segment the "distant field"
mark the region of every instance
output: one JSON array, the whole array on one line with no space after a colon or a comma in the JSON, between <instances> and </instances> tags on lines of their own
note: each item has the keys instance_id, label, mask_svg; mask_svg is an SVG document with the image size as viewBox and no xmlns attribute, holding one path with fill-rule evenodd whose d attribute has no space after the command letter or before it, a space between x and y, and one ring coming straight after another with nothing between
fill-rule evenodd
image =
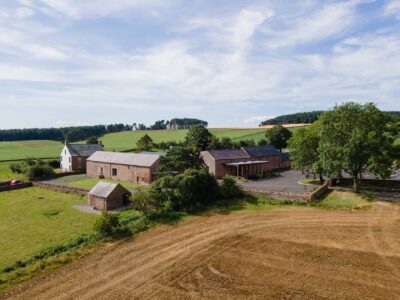
<instances>
[{"instance_id":1,"label":"distant field","mask_svg":"<svg viewBox=\"0 0 400 300\"><path fill-rule=\"evenodd\" d=\"M71 206L77 204L86 203L86 198L78 196L37 188L28 188L26 189L0 193L0 234L1 238L0 247L0 270L18 260L22 260L30 257L45 248L67 242L76 237L82 234L92 232L92 225L97 215L80 212Z\"/></svg>"},{"instance_id":2,"label":"distant field","mask_svg":"<svg viewBox=\"0 0 400 300\"><path fill-rule=\"evenodd\" d=\"M16 159L14 160L29 158L37 158L58 157L60 153L63 146L61 142L46 140L38 140L34 141L22 141L4 142L0 142L0 161Z\"/></svg>"},{"instance_id":3,"label":"distant field","mask_svg":"<svg viewBox=\"0 0 400 300\"><path fill-rule=\"evenodd\" d=\"M189 130L175 130L171 131L161 130L156 130L154 131L135 131L123 132L108 134L100 138L105 146L105 150L111 150L120 151L135 148L137 142L144 134L148 134L155 143L173 141L183 141L188 131ZM256 142L264 136L265 129L210 129L210 132L218 137L228 137L234 140L247 139L255 139Z\"/></svg>"},{"instance_id":4,"label":"distant field","mask_svg":"<svg viewBox=\"0 0 400 300\"><path fill-rule=\"evenodd\" d=\"M41 140L37 141L26 141L4 142L0 142L0 162L6 160L13 160L24 159L29 157L38 158L59 157L63 144L57 141ZM189 130L156 130L154 131L130 131L107 134L100 138L105 146L105 150L114 151L122 151L135 148L137 142L144 134L148 134L155 143L171 141L183 141L188 131ZM266 128L233 129L231 128L213 128L209 131L218 137L228 137L235 141L246 140L253 140L257 142L265 137ZM292 128L289 130L293 131L297 128Z\"/></svg>"}]
</instances>

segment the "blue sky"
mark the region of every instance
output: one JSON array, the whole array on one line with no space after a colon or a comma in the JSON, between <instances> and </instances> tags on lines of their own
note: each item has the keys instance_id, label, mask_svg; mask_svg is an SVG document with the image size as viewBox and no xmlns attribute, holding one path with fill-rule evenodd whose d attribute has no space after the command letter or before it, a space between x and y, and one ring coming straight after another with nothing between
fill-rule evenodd
<instances>
[{"instance_id":1,"label":"blue sky","mask_svg":"<svg viewBox=\"0 0 400 300\"><path fill-rule=\"evenodd\" d=\"M0 128L43 127L136 122L150 124L156 120L177 117L195 117L207 120L212 127L255 126L262 120L281 114L329 108L344 101L375 102L382 110L400 110L400 0L377 1L367 0L329 1L301 0L227 1L137 0L1 0L0 5Z\"/></svg>"}]
</instances>

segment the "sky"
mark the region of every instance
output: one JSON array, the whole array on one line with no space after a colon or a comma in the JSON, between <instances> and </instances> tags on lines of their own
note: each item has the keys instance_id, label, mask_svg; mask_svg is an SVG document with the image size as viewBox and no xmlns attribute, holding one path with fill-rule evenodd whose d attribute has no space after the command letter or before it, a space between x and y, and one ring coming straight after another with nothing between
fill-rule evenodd
<instances>
[{"instance_id":1,"label":"sky","mask_svg":"<svg viewBox=\"0 0 400 300\"><path fill-rule=\"evenodd\" d=\"M381 110L400 110L400 0L349 0L345 1L313 0L265 0L261 1L237 0L146 0L0 0L0 129L38 127L51 127L119 123L144 123L149 125L160 119L167 120L176 117L193 117L208 121L211 127L255 127L261 121L278 115L304 111L327 109L346 101L375 102Z\"/></svg>"}]
</instances>

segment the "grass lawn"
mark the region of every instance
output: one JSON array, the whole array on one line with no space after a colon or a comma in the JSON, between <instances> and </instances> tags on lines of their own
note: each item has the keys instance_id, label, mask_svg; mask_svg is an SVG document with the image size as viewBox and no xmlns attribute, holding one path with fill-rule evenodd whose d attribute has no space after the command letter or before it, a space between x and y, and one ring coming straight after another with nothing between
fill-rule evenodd
<instances>
[{"instance_id":1,"label":"grass lawn","mask_svg":"<svg viewBox=\"0 0 400 300\"><path fill-rule=\"evenodd\" d=\"M63 144L59 142L55 141L43 140L38 140L34 141L22 141L4 142L0 142L0 161L7 160L14 160L30 158L48 158L59 157Z\"/></svg>"},{"instance_id":2,"label":"grass lawn","mask_svg":"<svg viewBox=\"0 0 400 300\"><path fill-rule=\"evenodd\" d=\"M80 235L86 233L91 233L94 220L98 216L75 210L72 205L86 203L86 198L74 195L66 194L48 190L36 188L28 188L24 189L0 193L0 234L1 238L0 249L0 269L12 264L16 261L26 259L37 253L45 248L67 242Z\"/></svg>"},{"instance_id":3,"label":"grass lawn","mask_svg":"<svg viewBox=\"0 0 400 300\"><path fill-rule=\"evenodd\" d=\"M343 209L347 210L356 209L365 209L370 208L372 204L370 199L367 195L363 194L356 194L352 192L342 191L333 191L325 197L322 201L318 202L315 206L320 208L329 209Z\"/></svg>"},{"instance_id":4,"label":"grass lawn","mask_svg":"<svg viewBox=\"0 0 400 300\"><path fill-rule=\"evenodd\" d=\"M98 181L104 181L114 183L119 183L126 188L131 189L133 189L138 186L135 183L127 181L118 181L107 179L99 179L95 177L88 177L84 174L80 174L82 175L74 175L62 177L54 180L54 182L60 183L71 186L81 188L85 188L90 189L96 185Z\"/></svg>"}]
</instances>

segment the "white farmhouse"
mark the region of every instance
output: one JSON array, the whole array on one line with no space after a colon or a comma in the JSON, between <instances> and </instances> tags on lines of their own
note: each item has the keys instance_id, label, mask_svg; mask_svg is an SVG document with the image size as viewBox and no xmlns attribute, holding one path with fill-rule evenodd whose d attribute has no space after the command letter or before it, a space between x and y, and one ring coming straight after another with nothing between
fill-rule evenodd
<instances>
[{"instance_id":1,"label":"white farmhouse","mask_svg":"<svg viewBox=\"0 0 400 300\"><path fill-rule=\"evenodd\" d=\"M65 140L65 143L60 156L60 167L63 172L86 172L86 162L87 158L97 151L103 151L103 146L100 141L99 144L72 144Z\"/></svg>"}]
</instances>

